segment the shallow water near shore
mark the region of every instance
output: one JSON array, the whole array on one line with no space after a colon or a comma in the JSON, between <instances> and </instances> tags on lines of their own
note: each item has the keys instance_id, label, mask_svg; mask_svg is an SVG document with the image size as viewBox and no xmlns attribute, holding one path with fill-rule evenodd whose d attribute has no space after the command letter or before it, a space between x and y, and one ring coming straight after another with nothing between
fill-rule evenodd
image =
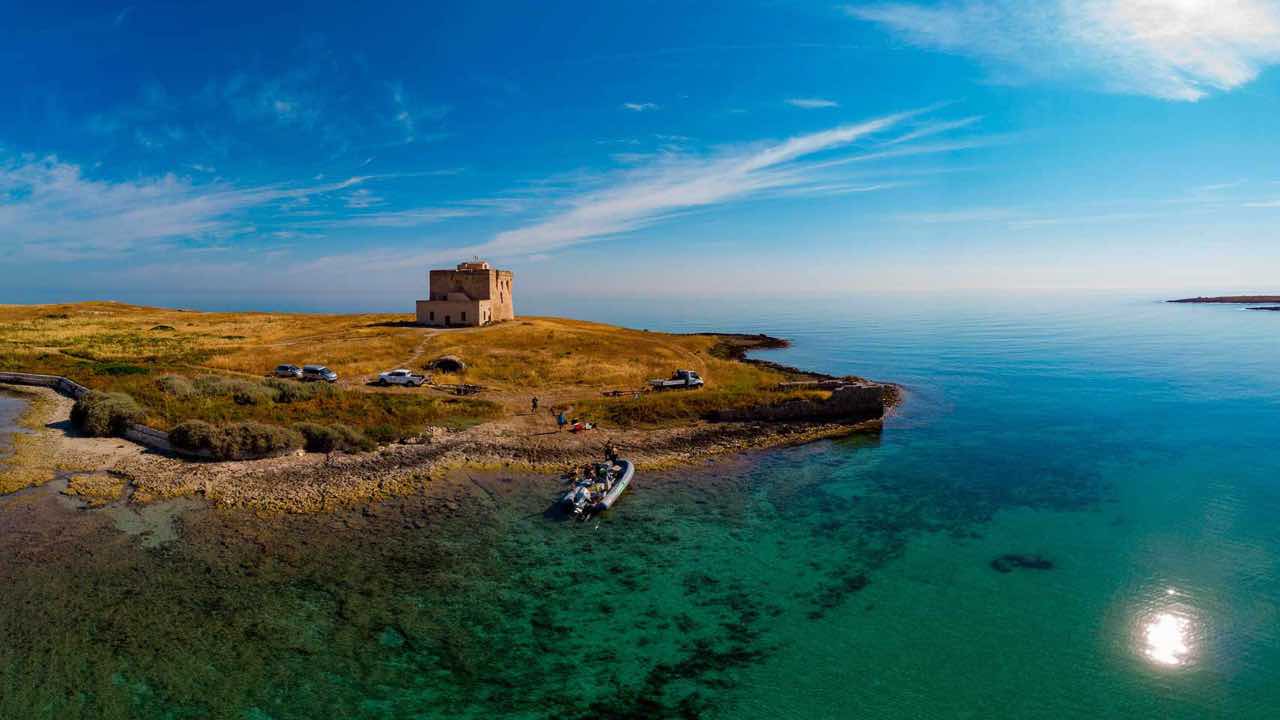
<instances>
[{"instance_id":1,"label":"shallow water near shore","mask_svg":"<svg viewBox=\"0 0 1280 720\"><path fill-rule=\"evenodd\" d=\"M1272 717L1280 702L1280 462L1274 450L1280 419L1277 316L1225 307L1166 305L1130 296L1030 296L1013 299L910 297L782 304L606 304L528 309L664 330L764 332L793 339L794 347L759 356L802 367L900 381L910 397L881 434L754 454L676 472L642 473L615 510L590 523L565 522L544 512L558 487L552 479L473 474L425 494L335 516L268 519L193 506L155 543L121 531L109 513L72 509L44 488L0 500L0 717L190 718L435 717L977 718Z\"/></svg>"},{"instance_id":2,"label":"shallow water near shore","mask_svg":"<svg viewBox=\"0 0 1280 720\"><path fill-rule=\"evenodd\" d=\"M20 430L18 423L20 417L26 407L26 403L20 398L0 392L0 463L13 452L13 435Z\"/></svg>"}]
</instances>

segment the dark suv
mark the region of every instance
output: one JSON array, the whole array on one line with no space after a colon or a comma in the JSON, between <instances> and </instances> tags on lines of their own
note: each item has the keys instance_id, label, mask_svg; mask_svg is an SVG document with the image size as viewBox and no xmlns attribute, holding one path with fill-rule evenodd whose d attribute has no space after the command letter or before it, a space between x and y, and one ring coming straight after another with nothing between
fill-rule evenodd
<instances>
[{"instance_id":1,"label":"dark suv","mask_svg":"<svg viewBox=\"0 0 1280 720\"><path fill-rule=\"evenodd\" d=\"M283 364L276 367L274 371L274 376L282 378L300 378L303 374L302 368L291 364Z\"/></svg>"},{"instance_id":2,"label":"dark suv","mask_svg":"<svg viewBox=\"0 0 1280 720\"><path fill-rule=\"evenodd\" d=\"M305 381L323 381L331 383L336 382L338 378L338 374L322 365L305 365L302 369L301 378Z\"/></svg>"}]
</instances>

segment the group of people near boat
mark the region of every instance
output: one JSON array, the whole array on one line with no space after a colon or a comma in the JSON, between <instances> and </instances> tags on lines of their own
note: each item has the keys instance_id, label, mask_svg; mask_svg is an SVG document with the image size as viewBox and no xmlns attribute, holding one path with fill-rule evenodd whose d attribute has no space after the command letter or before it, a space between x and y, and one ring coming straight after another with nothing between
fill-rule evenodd
<instances>
[{"instance_id":1,"label":"group of people near boat","mask_svg":"<svg viewBox=\"0 0 1280 720\"><path fill-rule=\"evenodd\" d=\"M551 412L555 419L558 430L563 430L567 428L570 432L576 433L596 429L596 424L590 421L576 417L571 417L567 414L565 409L557 409L553 407ZM540 399L536 396L532 396L530 402L530 409L532 414L537 414L540 406Z\"/></svg>"},{"instance_id":2,"label":"group of people near boat","mask_svg":"<svg viewBox=\"0 0 1280 720\"><path fill-rule=\"evenodd\" d=\"M605 445L605 462L594 462L576 466L565 476L573 486L564 498L564 502L572 506L575 515L580 515L604 499L606 495L613 487L620 469L617 448L610 442Z\"/></svg>"}]
</instances>

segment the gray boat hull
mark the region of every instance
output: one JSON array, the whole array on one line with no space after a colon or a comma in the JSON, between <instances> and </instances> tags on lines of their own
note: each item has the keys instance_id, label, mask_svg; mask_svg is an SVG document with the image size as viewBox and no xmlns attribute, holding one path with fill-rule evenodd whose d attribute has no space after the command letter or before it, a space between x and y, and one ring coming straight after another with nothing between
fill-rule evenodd
<instances>
[{"instance_id":1,"label":"gray boat hull","mask_svg":"<svg viewBox=\"0 0 1280 720\"><path fill-rule=\"evenodd\" d=\"M631 461L623 459L618 461L621 471L619 478L605 495L605 497L595 504L592 508L594 512L600 512L609 509L618 499L627 488L634 474L634 465Z\"/></svg>"}]
</instances>

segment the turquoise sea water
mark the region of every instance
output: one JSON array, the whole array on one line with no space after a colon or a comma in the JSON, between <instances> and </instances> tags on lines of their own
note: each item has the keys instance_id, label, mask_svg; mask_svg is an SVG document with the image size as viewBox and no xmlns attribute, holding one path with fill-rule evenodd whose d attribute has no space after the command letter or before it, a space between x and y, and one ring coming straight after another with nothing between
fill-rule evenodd
<instances>
[{"instance_id":1,"label":"turquoise sea water","mask_svg":"<svg viewBox=\"0 0 1280 720\"><path fill-rule=\"evenodd\" d=\"M939 297L656 306L652 303L526 308L666 330L735 330L788 336L795 346L763 357L798 366L902 382L910 397L881 434L750 455L680 472L643 473L618 508L591 524L562 523L544 515L555 483L484 476L425 496L329 518L261 518L208 509L181 515L178 540L150 548L103 515L72 511L40 490L0 499L0 717L276 718L349 717L1064 718L1273 718L1280 709L1280 416L1280 314L1153 302L1152 297L1023 295L1012 298Z\"/></svg>"}]
</instances>

